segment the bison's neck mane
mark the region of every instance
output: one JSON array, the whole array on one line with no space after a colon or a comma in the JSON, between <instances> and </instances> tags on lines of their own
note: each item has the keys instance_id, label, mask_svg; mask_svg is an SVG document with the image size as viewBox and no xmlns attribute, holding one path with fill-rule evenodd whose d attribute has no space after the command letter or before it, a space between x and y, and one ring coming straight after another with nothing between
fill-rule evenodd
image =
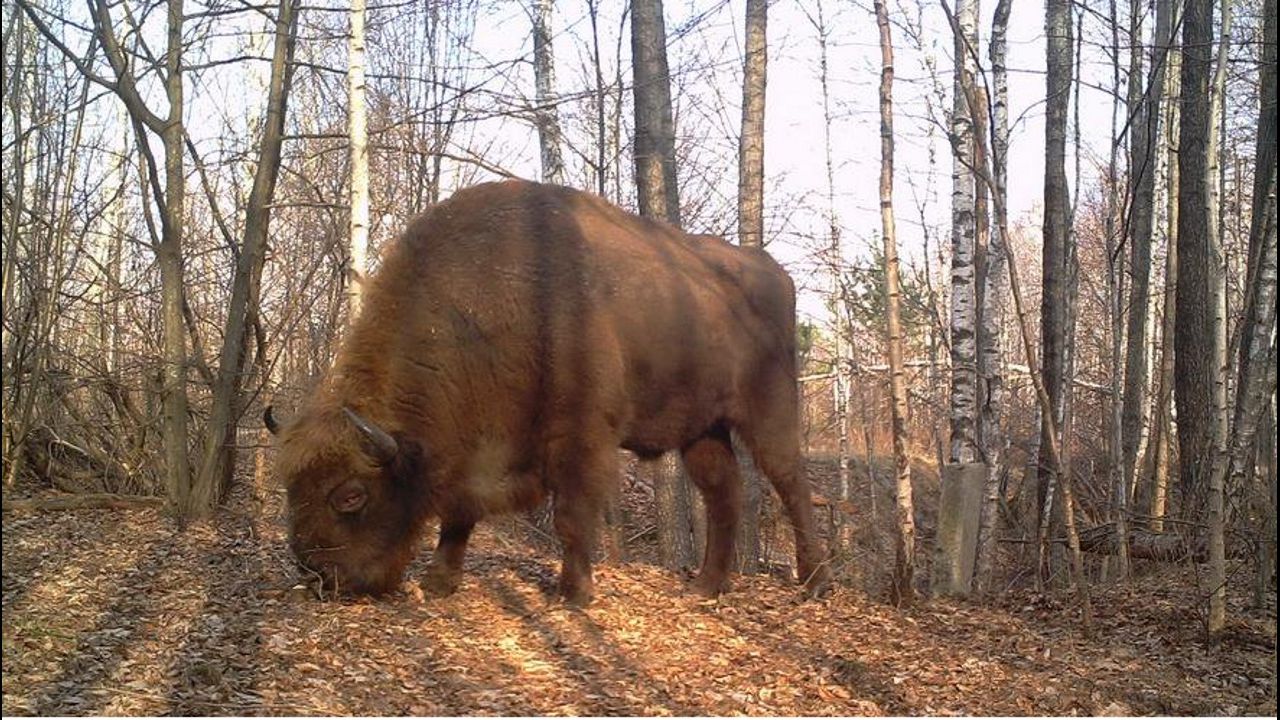
<instances>
[{"instance_id":1,"label":"bison's neck mane","mask_svg":"<svg viewBox=\"0 0 1280 720\"><path fill-rule=\"evenodd\" d=\"M322 403L350 407L388 432L405 434L424 444L433 445L444 440L432 430L442 425L436 415L438 398L430 397L416 367L412 340L406 338L412 315L419 321L432 310L429 303L417 302L414 294L426 280L416 257L402 238L388 246L382 268L365 287L361 312L348 329L325 384Z\"/></svg>"}]
</instances>

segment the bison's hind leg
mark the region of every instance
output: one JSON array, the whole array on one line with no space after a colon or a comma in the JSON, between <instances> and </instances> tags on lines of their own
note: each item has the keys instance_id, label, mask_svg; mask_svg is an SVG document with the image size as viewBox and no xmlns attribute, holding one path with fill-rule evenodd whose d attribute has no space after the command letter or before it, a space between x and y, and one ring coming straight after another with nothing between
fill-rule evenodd
<instances>
[{"instance_id":1,"label":"bison's hind leg","mask_svg":"<svg viewBox=\"0 0 1280 720\"><path fill-rule=\"evenodd\" d=\"M799 442L798 400L795 379L782 373L778 373L763 380L754 390L749 423L738 428L744 441L750 449L757 465L771 483L781 499L794 532L798 577L812 596L822 596L830 587L831 575L823 545L818 537L813 516L811 491L803 470Z\"/></svg>"},{"instance_id":2,"label":"bison's hind leg","mask_svg":"<svg viewBox=\"0 0 1280 720\"><path fill-rule=\"evenodd\" d=\"M685 467L691 479L702 493L706 509L708 537L702 567L694 584L695 590L711 598L728 589L729 571L733 558L741 505L741 480L729 433L725 426L718 425L713 430L684 448L682 454Z\"/></svg>"}]
</instances>

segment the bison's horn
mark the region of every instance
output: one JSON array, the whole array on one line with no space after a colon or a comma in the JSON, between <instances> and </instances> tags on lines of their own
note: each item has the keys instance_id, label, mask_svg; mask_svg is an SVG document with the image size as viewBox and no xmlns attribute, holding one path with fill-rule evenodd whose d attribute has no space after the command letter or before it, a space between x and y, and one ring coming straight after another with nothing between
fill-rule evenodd
<instances>
[{"instance_id":1,"label":"bison's horn","mask_svg":"<svg viewBox=\"0 0 1280 720\"><path fill-rule=\"evenodd\" d=\"M359 431L366 441L366 450L381 464L390 464L400 450L397 440L387 433L349 408L344 406L343 410L346 416Z\"/></svg>"},{"instance_id":2,"label":"bison's horn","mask_svg":"<svg viewBox=\"0 0 1280 720\"><path fill-rule=\"evenodd\" d=\"M272 435L277 435L280 430L280 425L273 415L273 407L268 404L263 413L263 421L265 426Z\"/></svg>"}]
</instances>

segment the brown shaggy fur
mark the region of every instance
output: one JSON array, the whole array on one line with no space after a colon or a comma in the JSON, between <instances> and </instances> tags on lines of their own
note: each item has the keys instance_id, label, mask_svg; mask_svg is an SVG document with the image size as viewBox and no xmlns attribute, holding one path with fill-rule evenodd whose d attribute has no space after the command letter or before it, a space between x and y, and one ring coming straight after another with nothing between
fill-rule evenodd
<instances>
[{"instance_id":1,"label":"brown shaggy fur","mask_svg":"<svg viewBox=\"0 0 1280 720\"><path fill-rule=\"evenodd\" d=\"M487 515L530 507L550 493L564 556L560 590L570 602L586 602L592 594L590 560L603 501L617 482L619 446L647 457L677 449L706 500L709 540L697 588L712 595L726 587L742 494L729 432L737 432L780 495L795 530L799 572L812 591L821 591L828 577L813 527L809 489L800 470L793 283L766 252L732 246L719 237L687 235L664 224L633 216L588 193L520 180L470 187L416 218L401 238L387 248L382 267L367 284L362 313L349 333L331 373L295 422L283 430L276 470L288 484L292 543L300 561L343 589L377 594L398 584L427 518L440 517L441 537L424 587L442 594L457 588L467 539L475 523ZM392 463L374 462L344 406L396 438L400 450Z\"/></svg>"}]
</instances>

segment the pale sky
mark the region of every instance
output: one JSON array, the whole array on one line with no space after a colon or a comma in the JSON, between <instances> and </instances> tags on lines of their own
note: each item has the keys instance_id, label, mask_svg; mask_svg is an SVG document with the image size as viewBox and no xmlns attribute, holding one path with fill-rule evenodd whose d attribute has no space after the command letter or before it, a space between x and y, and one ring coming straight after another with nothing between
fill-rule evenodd
<instances>
[{"instance_id":1,"label":"pale sky","mask_svg":"<svg viewBox=\"0 0 1280 720\"><path fill-rule=\"evenodd\" d=\"M766 148L767 189L782 188L788 197L766 196L767 215L790 215L790 232L773 238L769 250L792 271L801 287L800 312L812 318L825 317L821 296L814 288L827 282L814 276L813 241L803 242L794 235L825 236L826 177L817 34L807 15L816 15L816 3L803 0L777 0L770 5ZM862 257L880 227L878 207L879 138L878 89L880 65L878 34L869 3L826 0L823 10L830 30L829 71L834 121L832 130L836 210L841 222L846 259ZM948 236L951 161L944 133L936 128L930 137L925 97L935 91L924 65L930 55L949 105L951 41L939 3L924 2L924 53L918 52L900 27L893 28L898 82L895 86L896 171L895 190L899 242L906 258L920 263L923 238L916 202L929 194L925 211L935 242ZM1008 46L1011 138L1009 198L1011 220L1037 216L1043 185L1043 107L1045 58L1042 3L1015 2L1009 25ZM739 117L743 1L667 0L665 10L669 34L701 14L698 30L670 42L672 74L698 45L722 51L723 63L696 85L686 80L686 92L717 94L728 107L722 120L736 134ZM477 50L492 59L530 52L525 11L516 3L492 9L478 36ZM554 25L560 93L583 90L570 68L581 59L572 34L589 32L583 0L557 0ZM1081 97L1081 126L1088 174L1088 153L1105 157L1110 130L1110 101L1104 93L1085 87ZM533 178L538 172L536 134L526 128L521 160L505 164ZM1096 50L1086 50L1085 77L1109 85L1110 72ZM733 193L737 177L736 151L724 158L724 193ZM899 21L905 11L917 16L922 9L911 0L890 3L890 11ZM984 63L994 1L981 8ZM614 18L621 4L605 1L602 15ZM701 127L678 127L681 136L704 131ZM930 147L935 155L934 177L930 180ZM795 197L806 199L799 208L790 205ZM630 51L624 41L624 68Z\"/></svg>"},{"instance_id":2,"label":"pale sky","mask_svg":"<svg viewBox=\"0 0 1280 720\"><path fill-rule=\"evenodd\" d=\"M770 5L766 149L766 223L775 234L769 248L798 280L800 314L818 319L826 315L819 291L827 286L812 253L826 235L826 174L816 32L807 15L817 13L815 0L776 0ZM716 194L729 209L736 191L742 31L745 0L665 0L670 62L680 88L675 91L680 142L707 166L720 169L712 180L684 191ZM823 0L831 39L829 56L836 211L840 221L846 261L856 262L877 239L879 150L877 92L880 64L877 28L869 5L861 1ZM894 20L923 13L924 52L917 51L901 27L893 28L898 82L895 86L896 164L895 194L900 247L906 261L920 263L923 238L917 202L921 200L934 243L948 238L951 159L943 131L930 129L926 98L936 94L925 63L933 61L942 94L950 96L951 42L939 4L925 0L889 0ZM1014 122L1010 158L1009 206L1011 220L1026 219L1034 227L1043 181L1044 8L1041 2L1015 2L1009 27L1010 119ZM232 150L260 114L265 95L266 63L241 63L203 72L189 84L188 128L203 154ZM533 95L532 65L510 61L531 56L530 24L526 1L482 2L471 47L472 80L492 77L499 93ZM468 122L458 137L502 166L525 177L538 177L537 135L530 123L508 116ZM595 79L587 70L590 33L586 0L557 0L552 30L557 62L557 89L561 96L591 90ZM1088 174L1090 157L1104 158L1110 131L1110 102L1104 93L1087 88L1082 91L1081 126ZM248 46L259 56L270 52L266 36L236 38L222 26L223 38L187 52L189 64L231 55ZM611 60L624 0L601 0L602 49ZM1099 48L1087 48L1084 75L1093 84L1110 84L1109 71ZM688 227L693 231L734 231L737 223L730 212L707 227ZM374 234L385 238L398 231L399 220L375 218ZM984 63L993 2L986 2L981 23ZM621 46L624 81L630 84L629 35L624 35ZM388 11L373 6L371 28ZM347 9L347 0L324 0L333 9ZM101 114L102 122L118 123L118 113ZM370 56L371 69L389 59ZM156 93L155 107L163 109L163 98ZM327 59L341 67L342 56Z\"/></svg>"}]
</instances>

